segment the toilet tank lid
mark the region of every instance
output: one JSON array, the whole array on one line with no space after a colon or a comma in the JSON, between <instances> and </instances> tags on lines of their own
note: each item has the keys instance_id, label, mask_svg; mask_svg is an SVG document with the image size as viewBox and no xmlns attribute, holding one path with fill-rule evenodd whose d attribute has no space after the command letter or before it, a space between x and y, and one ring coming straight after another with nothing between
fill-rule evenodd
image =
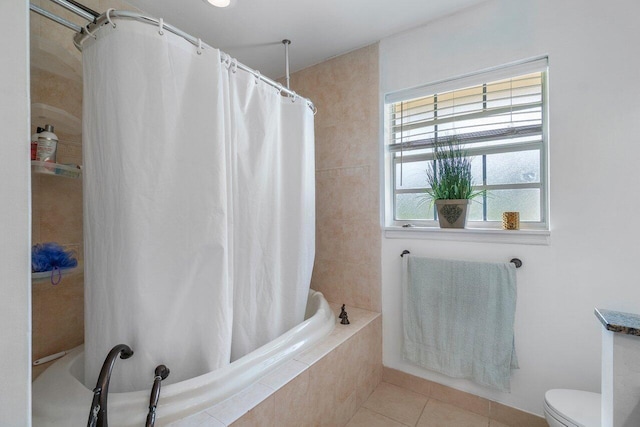
<instances>
[{"instance_id":1,"label":"toilet tank lid","mask_svg":"<svg viewBox=\"0 0 640 427\"><path fill-rule=\"evenodd\" d=\"M562 389L555 389L545 392L545 401L548 406L578 426L589 427L599 427L601 424L601 394L585 391Z\"/></svg>"}]
</instances>

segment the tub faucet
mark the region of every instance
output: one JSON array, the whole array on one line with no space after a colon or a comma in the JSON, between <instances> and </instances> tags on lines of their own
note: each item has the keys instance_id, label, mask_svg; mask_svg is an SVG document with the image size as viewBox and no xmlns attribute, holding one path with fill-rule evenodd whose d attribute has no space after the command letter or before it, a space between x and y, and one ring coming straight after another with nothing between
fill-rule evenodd
<instances>
[{"instance_id":1,"label":"tub faucet","mask_svg":"<svg viewBox=\"0 0 640 427\"><path fill-rule=\"evenodd\" d=\"M161 381L165 379L169 376L170 370L164 365L160 365L155 368L155 375L154 382L152 388L150 397L149 410L145 426L148 427L154 427L156 415L156 411L160 395Z\"/></svg>"},{"instance_id":2,"label":"tub faucet","mask_svg":"<svg viewBox=\"0 0 640 427\"><path fill-rule=\"evenodd\" d=\"M109 383L112 370L118 355L122 359L126 359L132 356L133 352L130 347L124 344L120 344L113 347L108 354L104 362L99 375L96 386L93 390L94 394L91 406L87 427L108 427L107 416L107 402Z\"/></svg>"},{"instance_id":3,"label":"tub faucet","mask_svg":"<svg viewBox=\"0 0 640 427\"><path fill-rule=\"evenodd\" d=\"M341 308L341 312L339 316L339 317L341 320L340 324L346 325L350 324L349 320L348 319L348 315L345 309L345 304L343 304Z\"/></svg>"}]
</instances>

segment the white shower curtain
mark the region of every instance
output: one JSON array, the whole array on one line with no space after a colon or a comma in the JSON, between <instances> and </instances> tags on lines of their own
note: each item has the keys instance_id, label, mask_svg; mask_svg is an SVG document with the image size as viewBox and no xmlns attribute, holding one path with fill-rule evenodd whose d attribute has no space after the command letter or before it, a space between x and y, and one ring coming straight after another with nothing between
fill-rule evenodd
<instances>
[{"instance_id":1,"label":"white shower curtain","mask_svg":"<svg viewBox=\"0 0 640 427\"><path fill-rule=\"evenodd\" d=\"M313 116L305 102L281 97L276 90L237 68L221 65L218 49L201 49L166 31L161 36L155 26L118 18L116 28L107 25L83 46L84 78L83 144L84 156L85 278L85 386L93 387L108 350L119 342L132 346L134 357L117 363L112 375L110 389L115 392L147 389L152 385L154 367L163 363L171 369L168 384L197 376L225 365L234 359L274 338L303 320L314 254L314 198Z\"/></svg>"},{"instance_id":2,"label":"white shower curtain","mask_svg":"<svg viewBox=\"0 0 640 427\"><path fill-rule=\"evenodd\" d=\"M230 139L232 150L234 273L234 301L232 361L270 341L303 320L315 253L315 173L313 135L313 114L305 103L281 97L273 87L256 83L255 77L246 73L234 73L232 66L228 78L230 103Z\"/></svg>"}]
</instances>

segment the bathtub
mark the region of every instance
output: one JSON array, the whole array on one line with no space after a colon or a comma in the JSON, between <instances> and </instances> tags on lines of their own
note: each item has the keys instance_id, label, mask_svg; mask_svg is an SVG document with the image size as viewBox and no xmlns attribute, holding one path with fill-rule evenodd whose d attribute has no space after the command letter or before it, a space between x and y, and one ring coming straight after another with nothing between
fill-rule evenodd
<instances>
[{"instance_id":1,"label":"bathtub","mask_svg":"<svg viewBox=\"0 0 640 427\"><path fill-rule=\"evenodd\" d=\"M335 325L335 316L321 293L310 290L304 321L279 337L228 365L215 371L177 383L162 386L157 415L157 426L180 419L208 408L240 391L303 351L311 347L331 332ZM86 426L93 394L92 390L86 388L81 380L84 370L83 346L80 346L51 366L34 381L32 394L33 406L33 426ZM150 383L149 390L123 393L108 393L108 421L111 426L144 426L149 405ZM127 361L118 359L114 368Z\"/></svg>"}]
</instances>

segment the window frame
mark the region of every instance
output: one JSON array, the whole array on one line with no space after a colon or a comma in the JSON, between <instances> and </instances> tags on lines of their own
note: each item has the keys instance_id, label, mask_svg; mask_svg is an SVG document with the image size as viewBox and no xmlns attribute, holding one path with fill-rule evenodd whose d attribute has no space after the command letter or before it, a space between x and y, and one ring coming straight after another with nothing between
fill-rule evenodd
<instances>
[{"instance_id":1,"label":"window frame","mask_svg":"<svg viewBox=\"0 0 640 427\"><path fill-rule=\"evenodd\" d=\"M495 144L489 147L468 147L469 156L485 160L487 155L512 152L539 151L540 175L539 183L523 183L487 185L484 173L482 182L475 188L493 190L523 188L534 188L540 190L540 221L520 221L521 230L548 231L550 226L549 212L548 135L549 119L548 104L548 58L546 56L509 64L472 74L428 84L419 87L386 94L383 98L383 149L384 157L383 172L384 204L383 219L385 228L390 229L439 229L437 218L430 220L421 219L403 220L396 219L396 194L416 194L415 189L401 189L396 186L396 165L402 163L389 148L393 138L389 110L390 106L399 102L413 100L452 90L460 90L473 86L477 86L505 79L514 78L536 72L541 72L541 141L523 141L516 143ZM501 220L486 220L486 202L483 214L484 219L480 221L467 219L467 229L478 229L501 230ZM424 153L412 156L412 161L433 161L433 153ZM486 171L485 164L482 171Z\"/></svg>"}]
</instances>

